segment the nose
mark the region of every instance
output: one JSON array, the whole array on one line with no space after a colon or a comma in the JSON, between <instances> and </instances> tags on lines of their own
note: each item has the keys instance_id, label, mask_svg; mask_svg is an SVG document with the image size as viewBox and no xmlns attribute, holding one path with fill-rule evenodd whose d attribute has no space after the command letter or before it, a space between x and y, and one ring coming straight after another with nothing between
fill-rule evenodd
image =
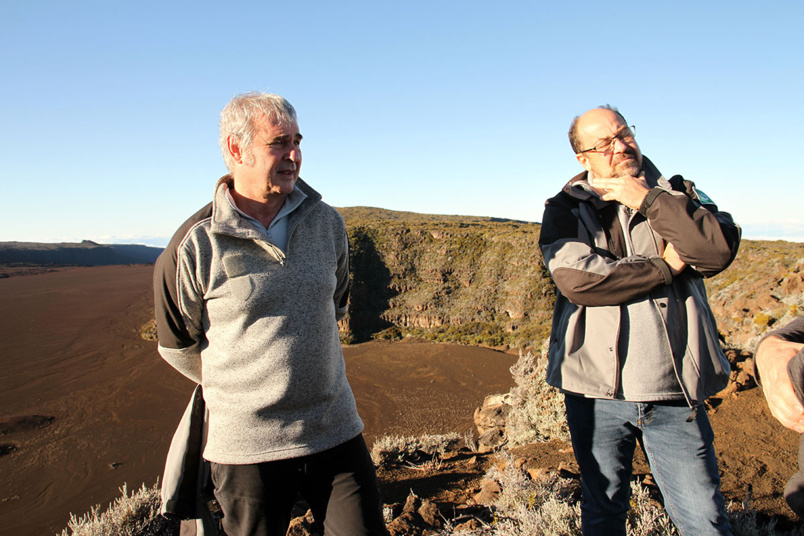
<instances>
[{"instance_id":1,"label":"nose","mask_svg":"<svg viewBox=\"0 0 804 536\"><path fill-rule=\"evenodd\" d=\"M298 162L300 160L301 154L300 148L296 147L294 147L287 153L286 157L290 160L294 162Z\"/></svg>"},{"instance_id":2,"label":"nose","mask_svg":"<svg viewBox=\"0 0 804 536\"><path fill-rule=\"evenodd\" d=\"M612 141L612 147L611 145L612 152L617 153L623 153L628 146L620 137L615 137Z\"/></svg>"}]
</instances>

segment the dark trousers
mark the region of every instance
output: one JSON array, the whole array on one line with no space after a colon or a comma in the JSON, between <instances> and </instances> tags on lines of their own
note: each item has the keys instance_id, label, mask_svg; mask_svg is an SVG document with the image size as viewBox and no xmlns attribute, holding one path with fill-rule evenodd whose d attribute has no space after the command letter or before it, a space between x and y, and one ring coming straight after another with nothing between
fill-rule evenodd
<instances>
[{"instance_id":1,"label":"dark trousers","mask_svg":"<svg viewBox=\"0 0 804 536\"><path fill-rule=\"evenodd\" d=\"M231 465L211 463L211 474L216 496L223 512L223 528L228 536L285 536L290 521L291 511L299 493L309 503L317 525L323 526L326 536L387 536L373 463L362 435L321 453L290 459L246 465Z\"/></svg>"}]
</instances>

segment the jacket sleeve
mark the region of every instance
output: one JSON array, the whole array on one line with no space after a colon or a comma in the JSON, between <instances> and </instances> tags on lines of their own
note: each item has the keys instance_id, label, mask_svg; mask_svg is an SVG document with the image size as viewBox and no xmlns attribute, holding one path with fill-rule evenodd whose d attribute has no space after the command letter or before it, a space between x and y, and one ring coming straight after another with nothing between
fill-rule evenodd
<instances>
[{"instance_id":1,"label":"jacket sleeve","mask_svg":"<svg viewBox=\"0 0 804 536\"><path fill-rule=\"evenodd\" d=\"M794 320L782 327L764 335L757 346L766 338L771 336L775 336L785 341L799 343L804 343L804 317L798 317Z\"/></svg>"},{"instance_id":2,"label":"jacket sleeve","mask_svg":"<svg viewBox=\"0 0 804 536\"><path fill-rule=\"evenodd\" d=\"M204 341L204 335L200 320L202 301L200 294L192 299L194 285L188 284L188 275L196 272L190 265L192 261L191 255L181 254L181 246L188 231L201 219L212 213L210 204L190 218L176 233L169 244L156 261L154 269L154 301L158 338L158 351L166 361L180 372L197 383L201 383L201 366L200 351Z\"/></svg>"},{"instance_id":3,"label":"jacket sleeve","mask_svg":"<svg viewBox=\"0 0 804 536\"><path fill-rule=\"evenodd\" d=\"M581 213L585 206L572 206L560 195L547 201L539 241L545 262L559 291L572 303L585 306L606 306L617 305L643 297L658 286L670 284L673 279L669 266L660 258L651 258L639 255L633 255L619 259L606 249L595 245L595 231L585 224Z\"/></svg>"},{"instance_id":4,"label":"jacket sleeve","mask_svg":"<svg viewBox=\"0 0 804 536\"><path fill-rule=\"evenodd\" d=\"M640 212L648 219L651 225L667 242L672 244L682 260L705 277L715 276L729 266L736 256L740 244L741 230L734 222L730 214L721 210L705 196L699 195L693 183L678 175L671 178L670 182L674 189L672 192L657 188L651 190L640 208Z\"/></svg>"},{"instance_id":5,"label":"jacket sleeve","mask_svg":"<svg viewBox=\"0 0 804 536\"><path fill-rule=\"evenodd\" d=\"M351 283L349 268L349 249L348 234L342 222L342 243L340 244L338 260L336 272L337 283L334 295L334 300L336 312L336 320L343 319L348 311L348 305Z\"/></svg>"}]
</instances>

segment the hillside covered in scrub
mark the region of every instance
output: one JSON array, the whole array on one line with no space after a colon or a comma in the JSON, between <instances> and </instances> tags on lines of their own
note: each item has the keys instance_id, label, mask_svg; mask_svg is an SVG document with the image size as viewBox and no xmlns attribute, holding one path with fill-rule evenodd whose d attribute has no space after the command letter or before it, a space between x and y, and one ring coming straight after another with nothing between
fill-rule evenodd
<instances>
[{"instance_id":1,"label":"hillside covered in scrub","mask_svg":"<svg viewBox=\"0 0 804 536\"><path fill-rule=\"evenodd\" d=\"M538 345L549 333L555 290L538 247L539 223L472 217L426 215L360 207L339 209L345 218L352 248L353 285L349 317L341 325L345 342L358 342L373 338L393 339L408 335L445 342L526 348ZM743 240L739 253L732 266L719 275L705 282L725 346L750 351L761 334L778 322L798 315L804 303L804 244L796 243Z\"/></svg>"},{"instance_id":2,"label":"hillside covered in scrub","mask_svg":"<svg viewBox=\"0 0 804 536\"><path fill-rule=\"evenodd\" d=\"M451 216L432 216L362 208L340 209L346 220L352 251L353 286L349 317L342 326L352 340L361 341L371 337L392 339L409 334L439 341L449 341L492 346L526 346L545 337L554 297L554 290L542 262L537 243L541 225L517 221Z\"/></svg>"}]
</instances>

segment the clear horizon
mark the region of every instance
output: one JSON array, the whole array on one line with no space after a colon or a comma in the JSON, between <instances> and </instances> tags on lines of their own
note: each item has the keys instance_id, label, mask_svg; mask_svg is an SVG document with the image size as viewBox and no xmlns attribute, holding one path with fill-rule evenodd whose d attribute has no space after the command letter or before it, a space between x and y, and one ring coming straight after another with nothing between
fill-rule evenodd
<instances>
[{"instance_id":1,"label":"clear horizon","mask_svg":"<svg viewBox=\"0 0 804 536\"><path fill-rule=\"evenodd\" d=\"M797 126L804 124L802 47L798 33L804 2L782 1L763 5L747 2L622 3L615 12L589 0L563 5L516 2L496 7L481 2L338 3L313 2L291 7L252 2L229 5L206 1L191 4L60 2L50 0L5 5L0 12L0 67L3 73L0 145L4 194L0 207L0 241L132 243L165 243L183 221L211 199L214 182L226 172L217 147L217 114L233 95L252 90L278 92L295 104L304 138L302 175L333 207L368 206L403 211L541 221L543 203L580 170L565 136L574 115L603 103L615 104L636 128L638 144L665 175L683 174L733 216L747 239L804 241L804 221L795 198L804 175L794 156L800 153Z\"/></svg>"}]
</instances>

